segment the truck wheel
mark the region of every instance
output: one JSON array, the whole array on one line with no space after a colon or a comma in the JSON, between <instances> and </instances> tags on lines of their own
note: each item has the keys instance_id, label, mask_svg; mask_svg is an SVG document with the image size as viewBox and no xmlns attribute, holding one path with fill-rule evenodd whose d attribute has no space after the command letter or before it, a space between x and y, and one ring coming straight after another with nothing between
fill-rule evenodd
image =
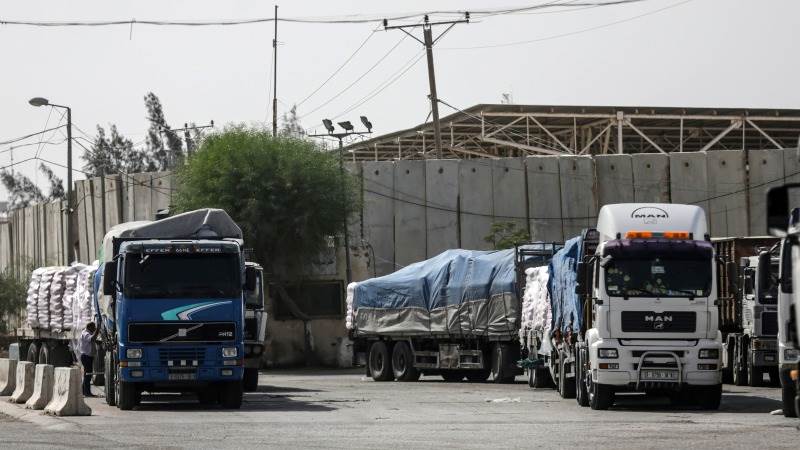
<instances>
[{"instance_id":1,"label":"truck wheel","mask_svg":"<svg viewBox=\"0 0 800 450\"><path fill-rule=\"evenodd\" d=\"M470 370L466 371L466 377L468 381L473 382L486 382L490 375L490 371L485 369L480 369L478 370Z\"/></svg>"},{"instance_id":2,"label":"truck wheel","mask_svg":"<svg viewBox=\"0 0 800 450\"><path fill-rule=\"evenodd\" d=\"M453 369L443 369L440 374L442 378L443 378L445 382L460 382L464 379L465 375L464 371Z\"/></svg>"},{"instance_id":3,"label":"truck wheel","mask_svg":"<svg viewBox=\"0 0 800 450\"><path fill-rule=\"evenodd\" d=\"M96 355L93 361L93 371L95 374L92 380L92 384L95 386L104 386L105 384L104 368L105 352L103 349L98 346L96 349Z\"/></svg>"},{"instance_id":4,"label":"truck wheel","mask_svg":"<svg viewBox=\"0 0 800 450\"><path fill-rule=\"evenodd\" d=\"M216 404L219 400L220 394L216 386L210 385L204 389L196 392L198 400L201 405L211 405Z\"/></svg>"},{"instance_id":5,"label":"truck wheel","mask_svg":"<svg viewBox=\"0 0 800 450\"><path fill-rule=\"evenodd\" d=\"M591 383L588 390L589 405L592 410L607 410L614 404L615 393L612 387L610 386L597 383Z\"/></svg>"},{"instance_id":6,"label":"truck wheel","mask_svg":"<svg viewBox=\"0 0 800 450\"><path fill-rule=\"evenodd\" d=\"M258 387L258 381L259 373L257 368L245 368L244 371L243 381L242 381L244 392L255 392Z\"/></svg>"},{"instance_id":7,"label":"truck wheel","mask_svg":"<svg viewBox=\"0 0 800 450\"><path fill-rule=\"evenodd\" d=\"M733 383L734 361L735 355L733 351L733 345L729 343L726 347L726 351L727 359L728 366L722 368L722 381L729 384Z\"/></svg>"},{"instance_id":8,"label":"truck wheel","mask_svg":"<svg viewBox=\"0 0 800 450\"><path fill-rule=\"evenodd\" d=\"M778 367L770 367L767 372L769 376L769 378L770 386L775 387L780 387L781 385Z\"/></svg>"},{"instance_id":9,"label":"truck wheel","mask_svg":"<svg viewBox=\"0 0 800 450\"><path fill-rule=\"evenodd\" d=\"M37 364L51 364L50 352L46 343L42 343L39 350L38 360Z\"/></svg>"},{"instance_id":10,"label":"truck wheel","mask_svg":"<svg viewBox=\"0 0 800 450\"><path fill-rule=\"evenodd\" d=\"M703 409L708 410L718 410L720 405L722 394L722 386L720 383L719 385L707 386L700 389L695 392L695 397L699 406Z\"/></svg>"},{"instance_id":11,"label":"truck wheel","mask_svg":"<svg viewBox=\"0 0 800 450\"><path fill-rule=\"evenodd\" d=\"M559 392L562 398L575 398L576 394L576 385L567 378L565 358L561 357L563 358L559 358Z\"/></svg>"},{"instance_id":12,"label":"truck wheel","mask_svg":"<svg viewBox=\"0 0 800 450\"><path fill-rule=\"evenodd\" d=\"M747 351L744 345L737 345L736 351L734 352L736 356L733 367L733 383L737 386L745 386L747 383L747 366L746 357Z\"/></svg>"},{"instance_id":13,"label":"truck wheel","mask_svg":"<svg viewBox=\"0 0 800 450\"><path fill-rule=\"evenodd\" d=\"M50 351L49 357L50 363L56 367L68 367L73 365L73 358L71 353L69 349L66 345L62 344L55 344Z\"/></svg>"},{"instance_id":14,"label":"truck wheel","mask_svg":"<svg viewBox=\"0 0 800 450\"><path fill-rule=\"evenodd\" d=\"M390 354L387 345L384 341L377 341L371 345L368 361L372 375L373 381L389 381L393 379L393 373Z\"/></svg>"},{"instance_id":15,"label":"truck wheel","mask_svg":"<svg viewBox=\"0 0 800 450\"><path fill-rule=\"evenodd\" d=\"M417 381L420 377L420 373L414 366L414 355L408 343L401 341L395 344L392 351L392 367L394 378L398 381L406 382Z\"/></svg>"},{"instance_id":16,"label":"truck wheel","mask_svg":"<svg viewBox=\"0 0 800 450\"><path fill-rule=\"evenodd\" d=\"M795 399L796 391L794 385L790 382L783 386L781 390L782 392L782 403L783 413L785 417L797 417L797 411L795 405Z\"/></svg>"},{"instance_id":17,"label":"truck wheel","mask_svg":"<svg viewBox=\"0 0 800 450\"><path fill-rule=\"evenodd\" d=\"M241 382L226 382L220 390L220 403L223 408L228 409L238 409L241 407L243 398L243 387Z\"/></svg>"},{"instance_id":18,"label":"truck wheel","mask_svg":"<svg viewBox=\"0 0 800 450\"><path fill-rule=\"evenodd\" d=\"M116 387L118 391L117 401L117 405L120 410L130 410L136 406L139 402L139 395L138 389L134 383L119 381Z\"/></svg>"},{"instance_id":19,"label":"truck wheel","mask_svg":"<svg viewBox=\"0 0 800 450\"><path fill-rule=\"evenodd\" d=\"M106 403L110 406L116 406L115 387L115 369L113 361L113 354L110 352L106 352L104 360L105 396Z\"/></svg>"},{"instance_id":20,"label":"truck wheel","mask_svg":"<svg viewBox=\"0 0 800 450\"><path fill-rule=\"evenodd\" d=\"M576 353L575 387L576 391L576 400L579 406L585 407L589 406L588 391L587 392L586 375L587 371L585 369L581 350Z\"/></svg>"},{"instance_id":21,"label":"truck wheel","mask_svg":"<svg viewBox=\"0 0 800 450\"><path fill-rule=\"evenodd\" d=\"M754 366L753 358L748 358L747 367L747 375L748 385L751 387L759 387L763 385L763 373L760 368Z\"/></svg>"},{"instance_id":22,"label":"truck wheel","mask_svg":"<svg viewBox=\"0 0 800 450\"><path fill-rule=\"evenodd\" d=\"M507 373L509 372L510 347L507 344L495 343L493 347L491 362L491 367L490 376L493 383L509 383L513 382L515 375Z\"/></svg>"}]
</instances>

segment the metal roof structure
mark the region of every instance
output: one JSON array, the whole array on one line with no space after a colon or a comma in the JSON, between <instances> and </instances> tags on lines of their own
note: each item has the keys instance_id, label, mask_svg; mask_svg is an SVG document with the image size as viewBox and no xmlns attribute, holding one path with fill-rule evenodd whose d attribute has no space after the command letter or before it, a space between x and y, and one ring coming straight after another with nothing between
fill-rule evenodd
<instances>
[{"instance_id":1,"label":"metal roof structure","mask_svg":"<svg viewBox=\"0 0 800 450\"><path fill-rule=\"evenodd\" d=\"M800 109L762 109L651 107L571 106L495 104L479 104L441 118L443 157L463 159L539 155L591 155L617 153L660 153L797 147L800 136ZM435 158L433 124L428 122L418 126L350 144L345 147L347 158L354 160L390 160Z\"/></svg>"}]
</instances>

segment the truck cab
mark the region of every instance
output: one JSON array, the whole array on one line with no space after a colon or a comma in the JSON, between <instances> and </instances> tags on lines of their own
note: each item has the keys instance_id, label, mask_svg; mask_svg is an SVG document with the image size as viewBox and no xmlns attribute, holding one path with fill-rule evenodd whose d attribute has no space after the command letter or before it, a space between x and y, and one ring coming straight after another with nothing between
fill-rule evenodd
<instances>
[{"instance_id":1,"label":"truck cab","mask_svg":"<svg viewBox=\"0 0 800 450\"><path fill-rule=\"evenodd\" d=\"M246 262L246 266L249 276L254 276L255 280L247 285L253 289L244 289L244 370L243 383L245 392L252 392L256 390L258 385L258 372L264 351L266 336L267 314L265 310L264 293L264 272L262 266L253 262Z\"/></svg>"},{"instance_id":2,"label":"truck cab","mask_svg":"<svg viewBox=\"0 0 800 450\"><path fill-rule=\"evenodd\" d=\"M605 409L613 403L615 393L623 391L650 391L691 392L704 408L717 409L721 395L720 355L721 337L718 329L714 251L709 239L704 211L698 206L673 204L618 204L602 206L597 223L598 243L595 253L587 258L579 269L579 288L586 296L584 313L587 326L584 341L578 345L578 400L584 393L586 403L597 409Z\"/></svg>"},{"instance_id":3,"label":"truck cab","mask_svg":"<svg viewBox=\"0 0 800 450\"><path fill-rule=\"evenodd\" d=\"M764 250L757 256L744 258L742 262L742 270L743 290L741 295L742 327L745 334L749 336L748 373L748 381L751 386L760 386L764 372L770 373L770 382L777 382L778 347L777 342L778 323L777 319L778 283L776 278L778 273L778 257L772 257L770 250Z\"/></svg>"}]
</instances>

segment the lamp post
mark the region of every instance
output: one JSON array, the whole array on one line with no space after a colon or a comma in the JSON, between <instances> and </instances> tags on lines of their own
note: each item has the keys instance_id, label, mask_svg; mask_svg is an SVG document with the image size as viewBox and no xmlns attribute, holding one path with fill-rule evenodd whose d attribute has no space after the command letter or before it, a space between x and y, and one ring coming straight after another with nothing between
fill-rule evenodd
<instances>
[{"instance_id":1,"label":"lamp post","mask_svg":"<svg viewBox=\"0 0 800 450\"><path fill-rule=\"evenodd\" d=\"M348 121L338 122L338 125L345 131L336 133L331 119L323 119L323 124L327 131L327 134L310 134L309 137L333 137L338 139L339 145L339 166L344 184L344 168L343 139L348 136L353 135L363 135L372 133L372 123L368 120L366 116L360 116L361 123L367 128L367 131L356 131L352 123ZM346 275L348 285L352 280L352 274L349 244L349 231L347 225L347 214L343 211L344 240L346 263Z\"/></svg>"},{"instance_id":2,"label":"lamp post","mask_svg":"<svg viewBox=\"0 0 800 450\"><path fill-rule=\"evenodd\" d=\"M29 99L29 104L36 107L47 106L66 109L67 125L67 218L67 258L66 265L72 261L76 260L74 253L73 238L74 239L72 214L73 212L73 193L72 170L72 139L71 108L67 106L50 103L47 98L37 97Z\"/></svg>"}]
</instances>

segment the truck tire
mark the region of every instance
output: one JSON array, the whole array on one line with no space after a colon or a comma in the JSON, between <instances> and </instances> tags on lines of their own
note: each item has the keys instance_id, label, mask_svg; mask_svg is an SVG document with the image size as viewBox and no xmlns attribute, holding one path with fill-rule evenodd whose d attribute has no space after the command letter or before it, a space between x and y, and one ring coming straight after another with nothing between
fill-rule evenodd
<instances>
[{"instance_id":1,"label":"truck tire","mask_svg":"<svg viewBox=\"0 0 800 450\"><path fill-rule=\"evenodd\" d=\"M559 392L562 398L569 399L576 397L576 387L575 383L570 381L567 377L566 372L566 367L565 358L561 357L563 358L559 358Z\"/></svg>"},{"instance_id":2,"label":"truck tire","mask_svg":"<svg viewBox=\"0 0 800 450\"><path fill-rule=\"evenodd\" d=\"M607 410L614 404L615 393L612 387L610 386L597 383L591 383L588 390L589 401L589 405L592 410Z\"/></svg>"},{"instance_id":3,"label":"truck tire","mask_svg":"<svg viewBox=\"0 0 800 450\"><path fill-rule=\"evenodd\" d=\"M481 369L477 370L469 370L465 372L467 380L471 382L483 382L487 381L490 375L490 371L486 369Z\"/></svg>"},{"instance_id":4,"label":"truck tire","mask_svg":"<svg viewBox=\"0 0 800 450\"><path fill-rule=\"evenodd\" d=\"M775 387L780 387L781 385L779 371L778 367L770 367L767 372L769 377L770 386Z\"/></svg>"},{"instance_id":5,"label":"truck tire","mask_svg":"<svg viewBox=\"0 0 800 450\"><path fill-rule=\"evenodd\" d=\"M443 378L445 382L460 382L464 379L465 375L463 371L455 369L443 369L440 373L441 377Z\"/></svg>"},{"instance_id":6,"label":"truck tire","mask_svg":"<svg viewBox=\"0 0 800 450\"><path fill-rule=\"evenodd\" d=\"M532 383L533 383L532 387L537 388L553 388L554 384L549 370L547 367L542 366L531 369L533 378Z\"/></svg>"},{"instance_id":7,"label":"truck tire","mask_svg":"<svg viewBox=\"0 0 800 450\"><path fill-rule=\"evenodd\" d=\"M220 398L220 394L218 388L213 385L211 385L202 390L196 392L198 400L201 405L212 405L218 403Z\"/></svg>"},{"instance_id":8,"label":"truck tire","mask_svg":"<svg viewBox=\"0 0 800 450\"><path fill-rule=\"evenodd\" d=\"M258 387L258 381L259 373L257 368L244 368L244 373L242 382L243 386L243 390L246 392L255 392Z\"/></svg>"},{"instance_id":9,"label":"truck tire","mask_svg":"<svg viewBox=\"0 0 800 450\"><path fill-rule=\"evenodd\" d=\"M511 353L508 344L494 343L492 351L490 377L493 383L513 383L515 376L513 373L509 374L509 369Z\"/></svg>"},{"instance_id":10,"label":"truck tire","mask_svg":"<svg viewBox=\"0 0 800 450\"><path fill-rule=\"evenodd\" d=\"M743 386L747 385L747 363L746 359L747 351L746 346L742 343L737 343L736 351L734 352L735 358L733 368L733 383L737 386Z\"/></svg>"},{"instance_id":11,"label":"truck tire","mask_svg":"<svg viewBox=\"0 0 800 450\"><path fill-rule=\"evenodd\" d=\"M795 401L796 390L793 384L790 379L790 382L782 386L781 390L782 398L782 403L783 413L785 417L797 417L797 411Z\"/></svg>"},{"instance_id":12,"label":"truck tire","mask_svg":"<svg viewBox=\"0 0 800 450\"><path fill-rule=\"evenodd\" d=\"M105 351L101 347L97 346L96 349L96 353L95 357L93 361L93 371L96 374L93 376L92 383L95 386L105 386L105 373L104 369Z\"/></svg>"},{"instance_id":13,"label":"truck tire","mask_svg":"<svg viewBox=\"0 0 800 450\"><path fill-rule=\"evenodd\" d=\"M106 403L110 406L116 406L115 385L115 366L113 360L113 354L110 352L106 352L104 360L105 396Z\"/></svg>"},{"instance_id":14,"label":"truck tire","mask_svg":"<svg viewBox=\"0 0 800 450\"><path fill-rule=\"evenodd\" d=\"M755 366L752 358L748 358L747 365L747 379L749 387L761 387L763 384L763 373L761 369Z\"/></svg>"},{"instance_id":15,"label":"truck tire","mask_svg":"<svg viewBox=\"0 0 800 450\"><path fill-rule=\"evenodd\" d=\"M49 359L50 363L56 367L69 367L73 365L73 358L71 353L68 347L64 344L56 343L50 348Z\"/></svg>"},{"instance_id":16,"label":"truck tire","mask_svg":"<svg viewBox=\"0 0 800 450\"><path fill-rule=\"evenodd\" d=\"M393 379L393 373L391 361L391 356L386 342L382 341L376 341L371 345L368 361L373 380L376 381L389 381Z\"/></svg>"},{"instance_id":17,"label":"truck tire","mask_svg":"<svg viewBox=\"0 0 800 450\"><path fill-rule=\"evenodd\" d=\"M220 388L220 403L223 408L228 409L238 409L241 407L243 398L243 387L241 382L227 382Z\"/></svg>"},{"instance_id":18,"label":"truck tire","mask_svg":"<svg viewBox=\"0 0 800 450\"><path fill-rule=\"evenodd\" d=\"M408 382L417 381L420 377L420 373L418 369L414 367L414 355L408 343L401 341L395 344L392 351L392 364L393 376L397 381Z\"/></svg>"},{"instance_id":19,"label":"truck tire","mask_svg":"<svg viewBox=\"0 0 800 450\"><path fill-rule=\"evenodd\" d=\"M729 343L726 347L727 363L728 363L727 367L723 367L721 371L722 375L722 381L729 384L733 383L734 379L733 380L734 366L735 354L733 350L733 344Z\"/></svg>"},{"instance_id":20,"label":"truck tire","mask_svg":"<svg viewBox=\"0 0 800 450\"><path fill-rule=\"evenodd\" d=\"M117 407L121 410L130 410L139 404L140 398L140 393L137 387L134 383L119 381L116 387L117 391Z\"/></svg>"},{"instance_id":21,"label":"truck tire","mask_svg":"<svg viewBox=\"0 0 800 450\"><path fill-rule=\"evenodd\" d=\"M702 409L709 410L718 410L720 405L722 394L722 384L711 386L707 386L696 391L695 396L697 403Z\"/></svg>"},{"instance_id":22,"label":"truck tire","mask_svg":"<svg viewBox=\"0 0 800 450\"><path fill-rule=\"evenodd\" d=\"M38 363L38 358L39 348L36 342L32 342L28 347L26 357L26 361L36 364Z\"/></svg>"},{"instance_id":23,"label":"truck tire","mask_svg":"<svg viewBox=\"0 0 800 450\"><path fill-rule=\"evenodd\" d=\"M576 393L576 400L579 406L584 407L589 406L589 402L586 379L587 372L584 366L583 356L583 352L579 350L576 354L575 385Z\"/></svg>"}]
</instances>

